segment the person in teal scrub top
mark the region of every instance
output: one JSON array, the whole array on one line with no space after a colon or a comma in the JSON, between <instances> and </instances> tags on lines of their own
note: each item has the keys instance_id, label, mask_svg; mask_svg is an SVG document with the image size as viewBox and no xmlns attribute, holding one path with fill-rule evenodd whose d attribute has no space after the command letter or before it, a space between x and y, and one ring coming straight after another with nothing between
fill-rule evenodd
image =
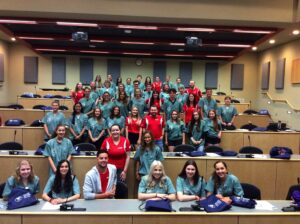
<instances>
[{"instance_id":1,"label":"person in teal scrub top","mask_svg":"<svg viewBox=\"0 0 300 224\"><path fill-rule=\"evenodd\" d=\"M102 110L102 115L104 119L106 119L110 116L112 107L114 106L114 104L111 100L111 94L110 96L109 92L104 92L104 94L96 100L96 104L95 102L96 108L100 108L101 112Z\"/></svg>"},{"instance_id":2,"label":"person in teal scrub top","mask_svg":"<svg viewBox=\"0 0 300 224\"><path fill-rule=\"evenodd\" d=\"M179 175L176 180L177 197L179 201L186 201L197 200L197 201L206 197L205 187L206 185L205 181L202 176L201 177L196 163L194 160L187 160L185 164Z\"/></svg>"},{"instance_id":3,"label":"person in teal scrub top","mask_svg":"<svg viewBox=\"0 0 300 224\"><path fill-rule=\"evenodd\" d=\"M112 126L116 124L119 125L119 126L121 130L121 135L124 135L125 133L125 117L121 116L120 108L118 106L114 106L112 109L110 117L107 118L107 123L109 135L111 134L109 130Z\"/></svg>"},{"instance_id":4,"label":"person in teal scrub top","mask_svg":"<svg viewBox=\"0 0 300 224\"><path fill-rule=\"evenodd\" d=\"M92 115L93 110L95 107L95 103L94 99L90 96L91 90L89 87L85 87L84 89L85 95L83 98L81 98L79 102L80 102L83 108L83 113L89 116L91 113Z\"/></svg>"},{"instance_id":5,"label":"person in teal scrub top","mask_svg":"<svg viewBox=\"0 0 300 224\"><path fill-rule=\"evenodd\" d=\"M80 198L80 186L77 178L71 174L71 169L70 164L68 160L62 160L58 163L57 167L57 171L55 175L51 176L48 180L43 192L42 198L46 201L50 202L52 204L61 204L76 200Z\"/></svg>"},{"instance_id":6,"label":"person in teal scrub top","mask_svg":"<svg viewBox=\"0 0 300 224\"><path fill-rule=\"evenodd\" d=\"M205 118L205 129L204 127L205 133L205 140L207 145L210 146L219 146L219 145L221 141L222 131L221 133L222 128L221 123L217 118L216 111L214 110L209 110L208 114L209 118Z\"/></svg>"},{"instance_id":7,"label":"person in teal scrub top","mask_svg":"<svg viewBox=\"0 0 300 224\"><path fill-rule=\"evenodd\" d=\"M205 126L205 121L201 119L201 114L199 110L193 112L192 119L189 123L187 127L187 136L189 137L190 141L190 142L197 150L198 151L202 151L204 150L205 140L204 136Z\"/></svg>"},{"instance_id":8,"label":"person in teal scrub top","mask_svg":"<svg viewBox=\"0 0 300 224\"><path fill-rule=\"evenodd\" d=\"M222 106L218 108L218 112L219 118L222 124L222 128L225 130L235 130L234 121L237 115L238 115L237 110L232 104L231 106L231 97L227 96L225 98L225 104Z\"/></svg>"},{"instance_id":9,"label":"person in teal scrub top","mask_svg":"<svg viewBox=\"0 0 300 224\"><path fill-rule=\"evenodd\" d=\"M167 176L166 177L165 171L163 165L160 161L154 160L151 165L149 174L143 177L139 185L138 192L138 199L141 200L145 200L152 199L156 200L159 199L163 199L176 200L176 191L172 183L171 179Z\"/></svg>"}]
</instances>

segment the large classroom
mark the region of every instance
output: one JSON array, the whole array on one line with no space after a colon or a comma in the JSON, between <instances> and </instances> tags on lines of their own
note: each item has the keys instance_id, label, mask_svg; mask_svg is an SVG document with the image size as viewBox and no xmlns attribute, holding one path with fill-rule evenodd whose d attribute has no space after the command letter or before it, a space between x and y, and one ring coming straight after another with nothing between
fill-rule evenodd
<instances>
[{"instance_id":1,"label":"large classroom","mask_svg":"<svg viewBox=\"0 0 300 224\"><path fill-rule=\"evenodd\" d=\"M290 186L299 184L300 152L300 101L298 100L300 87L300 3L294 0L255 0L251 1L219 0L103 0L43 1L27 0L26 3L16 0L4 1L0 0L0 117L2 121L0 128L0 144L7 142L18 142L29 155L10 155L7 150L0 151L0 183L4 183L10 175L14 175L16 166L21 159L29 160L40 179L41 189L37 196L41 198L43 189L48 179L48 159L41 155L34 155L35 150L44 143L44 127L30 127L31 122L44 118L48 110L32 109L36 105L51 106L53 98L32 98L20 96L35 94L43 96L48 94L64 96L56 100L69 109L62 112L68 117L72 115L74 101L68 97L79 81L86 87L99 75L105 82L108 74L112 75L114 82L120 76L125 84L127 77L134 81L141 74L143 83L148 75L154 81L157 76L163 83L168 75L174 84L177 78L181 78L181 82L188 90L190 79L203 93L207 89L213 89L213 98L218 99L218 106L223 104L226 95L234 99L238 114L235 119L236 130L222 132L222 140L220 146L223 150L239 152L242 147L251 146L260 148L264 153L254 158L220 157L207 156L194 158L203 177L208 179L213 171L215 161L225 160L231 172L235 174L241 182L255 185L260 189L262 202L253 210L234 207L227 211L219 213L191 212L179 212L180 207L190 206L192 202L173 202L173 207L178 211L170 213L143 212L138 209L140 203L137 199L138 184L135 177L134 152L131 152L130 161L127 173L128 199L120 199L87 201L82 198L74 202L75 206L88 208L86 212L62 212L55 210L44 211L45 202L41 199L38 205L16 210L7 211L0 200L0 223L93 223L180 223L188 221L195 223L282 223L300 222L300 215L296 212L282 212L281 208L291 204L285 199ZM164 166L168 176L176 185L176 178L184 165L188 157L172 153L164 152ZM95 156L82 155L72 157L72 167L82 188L85 175L96 163ZM291 148L293 154L290 159L273 159L269 157L270 149L275 146ZM284 124L286 128L278 130L250 131L240 128L250 123L262 128L272 125ZM5 120L20 118L26 122L24 126L5 126ZM261 115L245 114L245 110L262 111ZM11 109L8 105L22 105L25 109ZM269 205L268 209L263 207Z\"/></svg>"}]
</instances>

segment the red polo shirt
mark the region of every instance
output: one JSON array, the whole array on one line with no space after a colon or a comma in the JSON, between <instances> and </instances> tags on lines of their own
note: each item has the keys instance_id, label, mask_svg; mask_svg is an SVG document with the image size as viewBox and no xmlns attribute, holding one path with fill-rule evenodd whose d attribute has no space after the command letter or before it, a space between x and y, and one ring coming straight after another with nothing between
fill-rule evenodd
<instances>
[{"instance_id":1,"label":"red polo shirt","mask_svg":"<svg viewBox=\"0 0 300 224\"><path fill-rule=\"evenodd\" d=\"M164 128L165 124L163 117L160 115L156 115L156 117L155 118L150 115L147 115L143 120L142 127L151 132L152 132L153 135L155 140L159 140L162 136L162 129Z\"/></svg>"}]
</instances>

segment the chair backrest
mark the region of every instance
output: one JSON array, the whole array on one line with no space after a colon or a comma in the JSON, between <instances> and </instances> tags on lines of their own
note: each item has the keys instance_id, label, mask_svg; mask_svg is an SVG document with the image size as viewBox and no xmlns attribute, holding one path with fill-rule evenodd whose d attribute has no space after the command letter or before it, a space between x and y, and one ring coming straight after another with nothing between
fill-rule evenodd
<instances>
[{"instance_id":1,"label":"chair backrest","mask_svg":"<svg viewBox=\"0 0 300 224\"><path fill-rule=\"evenodd\" d=\"M177 152L191 152L196 150L194 146L187 144L181 144L183 145L179 145L175 147L174 151Z\"/></svg>"},{"instance_id":2,"label":"chair backrest","mask_svg":"<svg viewBox=\"0 0 300 224\"><path fill-rule=\"evenodd\" d=\"M24 107L22 105L18 104L12 104L8 106L7 107L7 108L16 109L24 109Z\"/></svg>"},{"instance_id":3,"label":"chair backrest","mask_svg":"<svg viewBox=\"0 0 300 224\"><path fill-rule=\"evenodd\" d=\"M43 110L42 108L46 107L44 106L46 105L39 104L38 105L34 105L32 108L32 109L36 109Z\"/></svg>"},{"instance_id":4,"label":"chair backrest","mask_svg":"<svg viewBox=\"0 0 300 224\"><path fill-rule=\"evenodd\" d=\"M74 148L79 147L77 148L81 151L97 151L96 147L92 144L88 143L80 143L76 145L75 144Z\"/></svg>"},{"instance_id":5,"label":"chair backrest","mask_svg":"<svg viewBox=\"0 0 300 224\"><path fill-rule=\"evenodd\" d=\"M215 146L207 146L204 151L207 153L212 153L223 152L223 149L221 147Z\"/></svg>"},{"instance_id":6,"label":"chair backrest","mask_svg":"<svg viewBox=\"0 0 300 224\"><path fill-rule=\"evenodd\" d=\"M240 101L236 99L231 99L231 103L240 103Z\"/></svg>"},{"instance_id":7,"label":"chair backrest","mask_svg":"<svg viewBox=\"0 0 300 224\"><path fill-rule=\"evenodd\" d=\"M242 147L239 151L239 153L248 154L263 154L263 151L260 149L256 147L250 146L246 146Z\"/></svg>"},{"instance_id":8,"label":"chair backrest","mask_svg":"<svg viewBox=\"0 0 300 224\"><path fill-rule=\"evenodd\" d=\"M261 192L259 188L254 185L247 183L241 183L241 185L243 189L244 193L244 197L247 198L260 200L261 198Z\"/></svg>"},{"instance_id":9,"label":"chair backrest","mask_svg":"<svg viewBox=\"0 0 300 224\"><path fill-rule=\"evenodd\" d=\"M0 150L23 150L23 148L22 144L21 144L17 142L4 142L6 143L2 143L0 146Z\"/></svg>"},{"instance_id":10,"label":"chair backrest","mask_svg":"<svg viewBox=\"0 0 300 224\"><path fill-rule=\"evenodd\" d=\"M0 186L0 198L4 198L3 197L2 195L6 184L5 182L3 183L1 183Z\"/></svg>"},{"instance_id":11,"label":"chair backrest","mask_svg":"<svg viewBox=\"0 0 300 224\"><path fill-rule=\"evenodd\" d=\"M296 184L298 185L294 185L290 186L289 190L288 191L286 198L286 200L292 200L291 196L294 191L296 190L300 191L300 184Z\"/></svg>"},{"instance_id":12,"label":"chair backrest","mask_svg":"<svg viewBox=\"0 0 300 224\"><path fill-rule=\"evenodd\" d=\"M216 92L217 95L220 95L223 96L221 95L225 96L227 94L224 92Z\"/></svg>"},{"instance_id":13,"label":"chair backrest","mask_svg":"<svg viewBox=\"0 0 300 224\"><path fill-rule=\"evenodd\" d=\"M121 181L117 181L116 189L115 198L118 199L127 199L128 197L128 189L127 185L123 182Z\"/></svg>"},{"instance_id":14,"label":"chair backrest","mask_svg":"<svg viewBox=\"0 0 300 224\"><path fill-rule=\"evenodd\" d=\"M59 110L68 110L70 109L66 106L63 105L59 106Z\"/></svg>"}]
</instances>

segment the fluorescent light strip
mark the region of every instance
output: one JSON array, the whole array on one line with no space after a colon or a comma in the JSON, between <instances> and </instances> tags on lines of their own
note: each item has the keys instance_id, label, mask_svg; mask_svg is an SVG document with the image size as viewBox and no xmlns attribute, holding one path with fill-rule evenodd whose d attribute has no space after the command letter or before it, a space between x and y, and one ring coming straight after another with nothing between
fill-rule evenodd
<instances>
[{"instance_id":1,"label":"fluorescent light strip","mask_svg":"<svg viewBox=\"0 0 300 224\"><path fill-rule=\"evenodd\" d=\"M232 58L235 56L223 55L207 55L204 57L211 58Z\"/></svg>"},{"instance_id":2,"label":"fluorescent light strip","mask_svg":"<svg viewBox=\"0 0 300 224\"><path fill-rule=\"evenodd\" d=\"M111 52L103 51L92 51L86 50L82 50L78 52L85 53L91 53L104 54L108 54Z\"/></svg>"},{"instance_id":3,"label":"fluorescent light strip","mask_svg":"<svg viewBox=\"0 0 300 224\"><path fill-rule=\"evenodd\" d=\"M246 30L238 29L234 29L233 32L238 33L245 33L260 34L269 34L274 32L272 31L257 30Z\"/></svg>"},{"instance_id":4,"label":"fluorescent light strip","mask_svg":"<svg viewBox=\"0 0 300 224\"><path fill-rule=\"evenodd\" d=\"M128 55L142 55L149 56L153 54L149 53L136 53L128 52L124 52L121 54Z\"/></svg>"},{"instance_id":5,"label":"fluorescent light strip","mask_svg":"<svg viewBox=\"0 0 300 224\"><path fill-rule=\"evenodd\" d=\"M71 22L57 21L56 24L62 26L73 26L88 27L98 27L98 24L94 23L87 23L75 22Z\"/></svg>"},{"instance_id":6,"label":"fluorescent light strip","mask_svg":"<svg viewBox=\"0 0 300 224\"><path fill-rule=\"evenodd\" d=\"M66 50L64 49L50 49L38 48L34 50L41 51L47 51L60 52L66 52Z\"/></svg>"},{"instance_id":7,"label":"fluorescent light strip","mask_svg":"<svg viewBox=\"0 0 300 224\"><path fill-rule=\"evenodd\" d=\"M183 27L179 27L175 29L178 31L184 31L199 32L215 32L215 29L209 28L193 28Z\"/></svg>"},{"instance_id":8,"label":"fluorescent light strip","mask_svg":"<svg viewBox=\"0 0 300 224\"><path fill-rule=\"evenodd\" d=\"M54 38L42 37L32 37L20 36L17 38L21 39L32 40L54 40Z\"/></svg>"},{"instance_id":9,"label":"fluorescent light strip","mask_svg":"<svg viewBox=\"0 0 300 224\"><path fill-rule=\"evenodd\" d=\"M168 56L181 57L193 57L193 55L189 55L177 54L165 54L163 55Z\"/></svg>"},{"instance_id":10,"label":"fluorescent light strip","mask_svg":"<svg viewBox=\"0 0 300 224\"><path fill-rule=\"evenodd\" d=\"M154 45L154 43L152 42L136 42L126 41L122 41L119 43L125 44L129 44L144 45Z\"/></svg>"},{"instance_id":11,"label":"fluorescent light strip","mask_svg":"<svg viewBox=\"0 0 300 224\"><path fill-rule=\"evenodd\" d=\"M22 20L8 20L2 19L1 18L0 23L4 23L17 24L30 24L32 25L37 24L37 21Z\"/></svg>"},{"instance_id":12,"label":"fluorescent light strip","mask_svg":"<svg viewBox=\"0 0 300 224\"><path fill-rule=\"evenodd\" d=\"M168 45L175 46L184 46L186 44L184 43L171 43Z\"/></svg>"},{"instance_id":13,"label":"fluorescent light strip","mask_svg":"<svg viewBox=\"0 0 300 224\"><path fill-rule=\"evenodd\" d=\"M251 47L251 45L239 44L218 44L218 47L226 47L241 48L247 48Z\"/></svg>"},{"instance_id":14,"label":"fluorescent light strip","mask_svg":"<svg viewBox=\"0 0 300 224\"><path fill-rule=\"evenodd\" d=\"M118 25L118 28L125 29L134 29L149 30L156 30L159 28L156 26L146 26L130 25Z\"/></svg>"},{"instance_id":15,"label":"fluorescent light strip","mask_svg":"<svg viewBox=\"0 0 300 224\"><path fill-rule=\"evenodd\" d=\"M104 43L106 41L102 40L99 40L93 39L89 41L91 42Z\"/></svg>"}]
</instances>

